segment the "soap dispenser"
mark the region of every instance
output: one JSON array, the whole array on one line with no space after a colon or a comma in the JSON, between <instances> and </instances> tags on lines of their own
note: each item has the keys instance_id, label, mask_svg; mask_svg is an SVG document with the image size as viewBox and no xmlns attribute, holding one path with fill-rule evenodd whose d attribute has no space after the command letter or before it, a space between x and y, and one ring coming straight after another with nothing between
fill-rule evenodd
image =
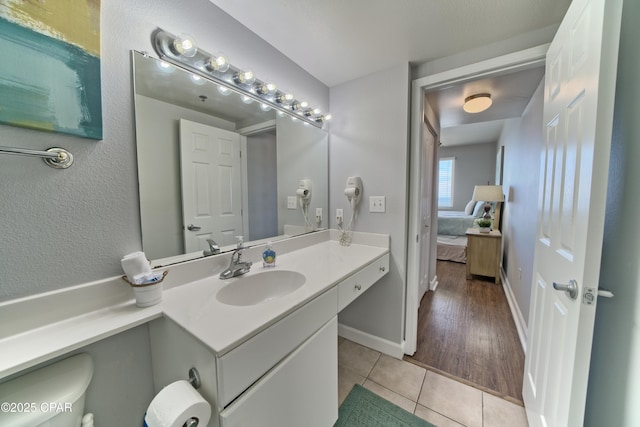
<instances>
[{"instance_id":1,"label":"soap dispenser","mask_svg":"<svg viewBox=\"0 0 640 427\"><path fill-rule=\"evenodd\" d=\"M276 256L276 252L273 250L271 241L268 241L265 250L264 250L262 255L263 263L263 267L266 268L271 268L275 267Z\"/></svg>"}]
</instances>

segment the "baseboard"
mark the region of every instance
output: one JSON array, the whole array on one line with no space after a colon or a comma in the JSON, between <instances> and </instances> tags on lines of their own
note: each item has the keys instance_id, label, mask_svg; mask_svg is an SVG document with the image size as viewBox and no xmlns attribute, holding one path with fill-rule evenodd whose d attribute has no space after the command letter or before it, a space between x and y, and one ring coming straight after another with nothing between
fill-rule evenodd
<instances>
[{"instance_id":1,"label":"baseboard","mask_svg":"<svg viewBox=\"0 0 640 427\"><path fill-rule=\"evenodd\" d=\"M387 340L367 333L345 325L338 324L338 335L344 338L364 346L388 355L397 359L402 359L404 352L402 343L395 343Z\"/></svg>"},{"instance_id":2,"label":"baseboard","mask_svg":"<svg viewBox=\"0 0 640 427\"><path fill-rule=\"evenodd\" d=\"M526 323L517 303L509 282L503 269L500 269L501 280L502 284L512 316L514 320L519 338L524 352L526 353L528 329Z\"/></svg>"},{"instance_id":3,"label":"baseboard","mask_svg":"<svg viewBox=\"0 0 640 427\"><path fill-rule=\"evenodd\" d=\"M436 290L439 283L437 275L435 275L433 279L430 281L429 286L429 290L434 291Z\"/></svg>"}]
</instances>

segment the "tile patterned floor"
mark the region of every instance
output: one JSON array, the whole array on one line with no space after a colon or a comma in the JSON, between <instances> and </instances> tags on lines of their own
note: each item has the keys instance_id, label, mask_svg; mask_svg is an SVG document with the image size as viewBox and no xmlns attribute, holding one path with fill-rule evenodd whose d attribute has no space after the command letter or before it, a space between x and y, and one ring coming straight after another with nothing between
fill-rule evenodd
<instances>
[{"instance_id":1,"label":"tile patterned floor","mask_svg":"<svg viewBox=\"0 0 640 427\"><path fill-rule=\"evenodd\" d=\"M357 383L406 410L440 427L528 427L524 407L512 403L408 362L396 359L345 339L339 338L338 346L339 382L339 403L344 400L353 386Z\"/></svg>"}]
</instances>

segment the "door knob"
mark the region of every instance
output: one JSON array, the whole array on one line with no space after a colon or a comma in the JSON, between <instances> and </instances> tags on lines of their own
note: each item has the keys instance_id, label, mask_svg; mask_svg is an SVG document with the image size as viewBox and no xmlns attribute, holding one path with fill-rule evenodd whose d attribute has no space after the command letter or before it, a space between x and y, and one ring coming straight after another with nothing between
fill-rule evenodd
<instances>
[{"instance_id":1,"label":"door knob","mask_svg":"<svg viewBox=\"0 0 640 427\"><path fill-rule=\"evenodd\" d=\"M573 280L570 280L568 284L561 284L554 282L553 283L553 287L555 290L567 292L571 299L576 299L578 294L578 290L577 281Z\"/></svg>"},{"instance_id":2,"label":"door knob","mask_svg":"<svg viewBox=\"0 0 640 427\"><path fill-rule=\"evenodd\" d=\"M201 227L193 224L189 224L187 227L188 230L191 231L197 231L201 230Z\"/></svg>"}]
</instances>

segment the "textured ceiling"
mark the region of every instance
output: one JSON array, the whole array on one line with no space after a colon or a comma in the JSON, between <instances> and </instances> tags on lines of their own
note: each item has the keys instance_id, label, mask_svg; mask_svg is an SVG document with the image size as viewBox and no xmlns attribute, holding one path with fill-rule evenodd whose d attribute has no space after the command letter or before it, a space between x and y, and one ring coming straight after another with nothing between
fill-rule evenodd
<instances>
[{"instance_id":1,"label":"textured ceiling","mask_svg":"<svg viewBox=\"0 0 640 427\"><path fill-rule=\"evenodd\" d=\"M215 4L276 48L329 87L385 69L402 62L423 62L452 55L559 23L567 10L571 0L307 0L210 0Z\"/></svg>"}]
</instances>

